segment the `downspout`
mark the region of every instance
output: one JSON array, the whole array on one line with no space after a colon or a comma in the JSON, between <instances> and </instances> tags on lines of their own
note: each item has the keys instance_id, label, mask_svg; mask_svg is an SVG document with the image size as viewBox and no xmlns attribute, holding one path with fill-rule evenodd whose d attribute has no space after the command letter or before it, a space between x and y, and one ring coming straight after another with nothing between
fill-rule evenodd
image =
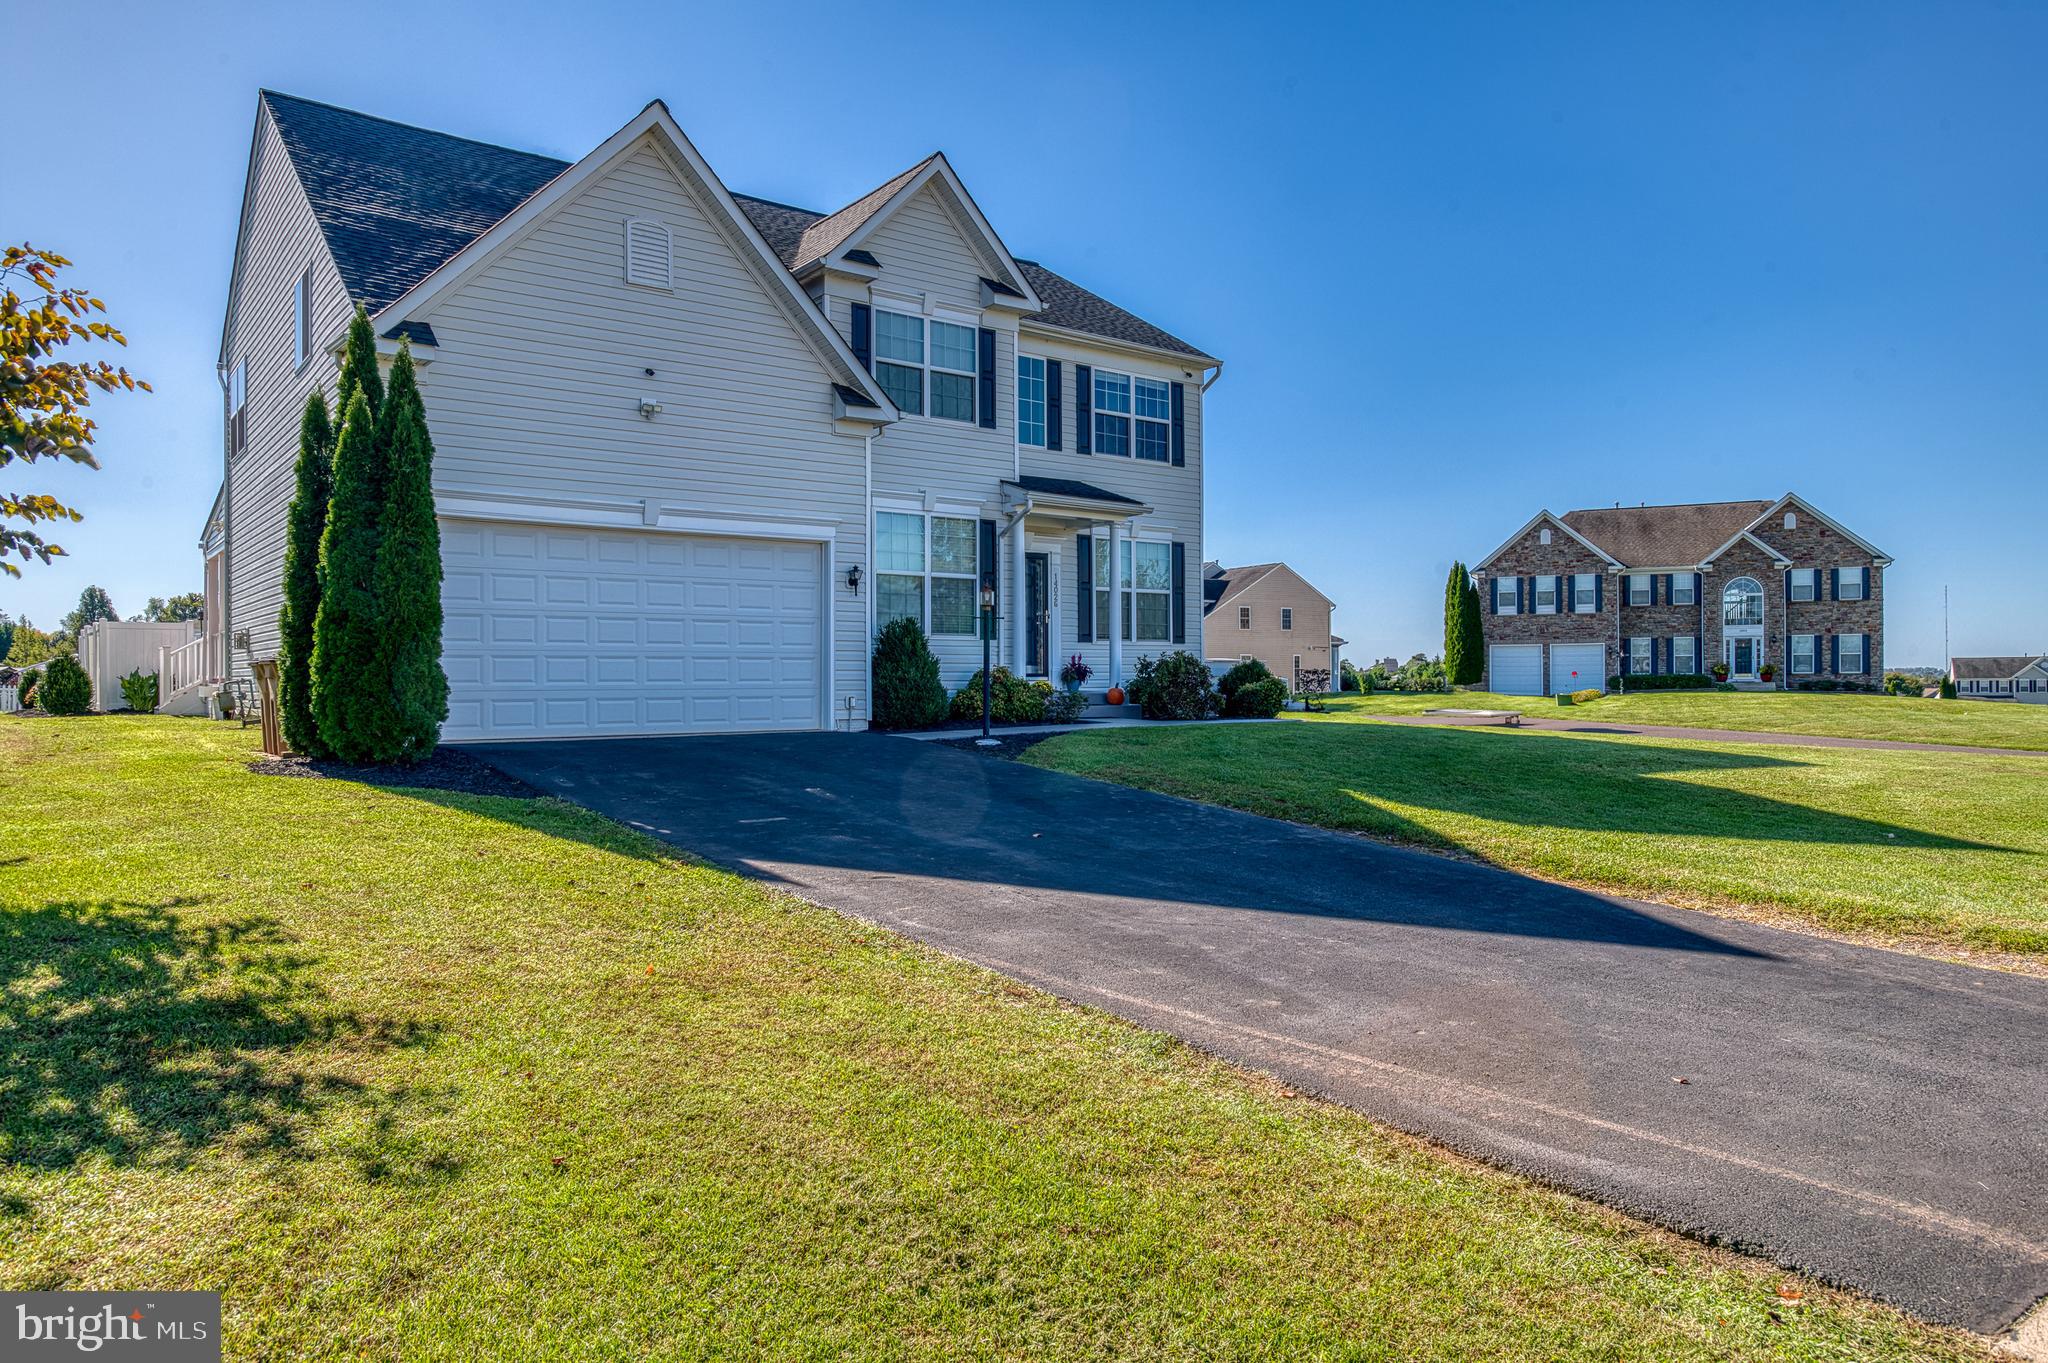
<instances>
[{"instance_id":1,"label":"downspout","mask_svg":"<svg viewBox=\"0 0 2048 1363\"><path fill-rule=\"evenodd\" d=\"M1200 391L1205 395L1214 384L1219 381L1223 370L1223 363L1219 361L1214 368L1212 373L1201 385Z\"/></svg>"},{"instance_id":2,"label":"downspout","mask_svg":"<svg viewBox=\"0 0 2048 1363\"><path fill-rule=\"evenodd\" d=\"M864 600L865 644L863 668L870 674L863 680L866 702L863 708L868 719L872 722L873 712L872 677L871 672L875 641L874 618L874 603L876 588L873 572L875 556L875 522L873 504L872 450L875 433L871 427L863 436L864 464L863 468L865 519L864 534L869 573L869 589Z\"/></svg>"}]
</instances>

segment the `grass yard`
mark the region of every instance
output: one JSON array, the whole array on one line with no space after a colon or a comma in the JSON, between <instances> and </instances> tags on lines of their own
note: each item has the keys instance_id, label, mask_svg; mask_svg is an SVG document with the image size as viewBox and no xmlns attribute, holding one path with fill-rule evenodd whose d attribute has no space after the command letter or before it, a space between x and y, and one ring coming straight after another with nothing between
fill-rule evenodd
<instances>
[{"instance_id":1,"label":"grass yard","mask_svg":"<svg viewBox=\"0 0 2048 1363\"><path fill-rule=\"evenodd\" d=\"M2048 759L1587 736L1482 728L1278 722L1180 729L1126 729L1062 736L1030 748L1024 759L1040 765L1331 828L1353 830L1431 848L1461 850L1496 864L1580 885L1703 906L1736 905L1784 911L1834 930L1924 939L2027 955L2048 955Z\"/></svg>"},{"instance_id":2,"label":"grass yard","mask_svg":"<svg viewBox=\"0 0 2048 1363\"><path fill-rule=\"evenodd\" d=\"M225 1293L228 1356L239 1359L995 1358L1732 1359L1988 1358L1980 1343L1441 1154L1137 1029L669 854L659 845L561 803L398 791L249 774L250 730L162 718L8 719L0 726L0 1282L7 1289L192 1287ZM1283 741L1343 740L1352 731L1286 725Z\"/></svg>"},{"instance_id":3,"label":"grass yard","mask_svg":"<svg viewBox=\"0 0 2048 1363\"><path fill-rule=\"evenodd\" d=\"M1384 692L1328 698L1328 714L1303 716L1317 722L1364 720L1383 715L1409 715L1440 707L1509 709L1528 714L1569 719L2025 749L2048 751L2048 706L1978 701L1939 701L1914 698L1819 693L1709 692L1652 692L1607 696L1582 707L1561 708L1553 698L1462 691L1447 695Z\"/></svg>"}]
</instances>

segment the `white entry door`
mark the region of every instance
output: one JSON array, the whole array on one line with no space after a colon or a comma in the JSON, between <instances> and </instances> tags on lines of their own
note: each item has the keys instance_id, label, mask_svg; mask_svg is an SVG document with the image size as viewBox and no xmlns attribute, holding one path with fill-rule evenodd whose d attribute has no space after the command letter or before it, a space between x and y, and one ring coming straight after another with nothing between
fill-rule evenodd
<instances>
[{"instance_id":1,"label":"white entry door","mask_svg":"<svg viewBox=\"0 0 2048 1363\"><path fill-rule=\"evenodd\" d=\"M1552 695L1587 689L1606 690L1606 645L1597 644L1553 644L1550 649L1550 691Z\"/></svg>"},{"instance_id":2,"label":"white entry door","mask_svg":"<svg viewBox=\"0 0 2048 1363\"><path fill-rule=\"evenodd\" d=\"M1542 646L1538 644L1495 645L1489 647L1489 685L1491 690L1500 694L1537 696L1542 694Z\"/></svg>"},{"instance_id":3,"label":"white entry door","mask_svg":"<svg viewBox=\"0 0 2048 1363\"><path fill-rule=\"evenodd\" d=\"M444 520L444 665L450 681L449 717L442 734L450 740L817 729L824 725L824 547L815 543Z\"/></svg>"}]
</instances>

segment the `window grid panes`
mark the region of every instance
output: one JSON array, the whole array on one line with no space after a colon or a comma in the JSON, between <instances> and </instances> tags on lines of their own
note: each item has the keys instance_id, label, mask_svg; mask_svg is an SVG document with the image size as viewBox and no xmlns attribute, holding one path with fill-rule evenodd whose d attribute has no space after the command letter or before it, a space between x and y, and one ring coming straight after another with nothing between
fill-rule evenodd
<instances>
[{"instance_id":1,"label":"window grid panes","mask_svg":"<svg viewBox=\"0 0 2048 1363\"><path fill-rule=\"evenodd\" d=\"M1158 462L1167 462L1170 458L1170 433L1171 399L1170 385L1163 381L1138 377L1133 382L1136 413L1135 432L1135 457Z\"/></svg>"},{"instance_id":2,"label":"window grid panes","mask_svg":"<svg viewBox=\"0 0 2048 1363\"><path fill-rule=\"evenodd\" d=\"M1793 569L1791 576L1791 599L1796 602L1810 602L1816 600L1816 591L1817 569Z\"/></svg>"},{"instance_id":3,"label":"window grid panes","mask_svg":"<svg viewBox=\"0 0 2048 1363\"><path fill-rule=\"evenodd\" d=\"M1866 671L1862 635L1844 635L1838 637L1837 649L1838 661L1838 671L1843 674L1859 674Z\"/></svg>"},{"instance_id":4,"label":"window grid panes","mask_svg":"<svg viewBox=\"0 0 2048 1363\"><path fill-rule=\"evenodd\" d=\"M1132 389L1130 375L1096 369L1093 378L1094 402L1094 449L1099 454L1126 456L1130 454L1130 414L1132 407Z\"/></svg>"},{"instance_id":5,"label":"window grid panes","mask_svg":"<svg viewBox=\"0 0 2048 1363\"><path fill-rule=\"evenodd\" d=\"M1578 613L1590 613L1596 610L1596 578L1590 574L1578 574L1573 576L1573 589L1574 597L1573 612Z\"/></svg>"},{"instance_id":6,"label":"window grid panes","mask_svg":"<svg viewBox=\"0 0 2048 1363\"><path fill-rule=\"evenodd\" d=\"M1694 577L1690 574L1673 574L1669 580L1669 586L1670 605L1695 605Z\"/></svg>"},{"instance_id":7,"label":"window grid panes","mask_svg":"<svg viewBox=\"0 0 2048 1363\"><path fill-rule=\"evenodd\" d=\"M1630 638L1630 670L1633 675L1648 675L1652 670L1652 639L1645 637Z\"/></svg>"},{"instance_id":8,"label":"window grid panes","mask_svg":"<svg viewBox=\"0 0 2048 1363\"><path fill-rule=\"evenodd\" d=\"M1117 616L1124 642L1168 642L1171 630L1171 606L1172 552L1170 543L1120 540ZM1100 537L1095 541L1096 619L1100 622L1111 618L1111 603L1108 538ZM1240 628L1249 628L1249 607L1240 607Z\"/></svg>"},{"instance_id":9,"label":"window grid panes","mask_svg":"<svg viewBox=\"0 0 2048 1363\"><path fill-rule=\"evenodd\" d=\"M1517 609L1517 578L1510 576L1494 578L1494 591L1496 614L1515 614Z\"/></svg>"},{"instance_id":10,"label":"window grid panes","mask_svg":"<svg viewBox=\"0 0 2048 1363\"><path fill-rule=\"evenodd\" d=\"M933 635L975 635L979 600L979 525L969 518L878 512L876 518L876 621L878 627L898 618L912 618Z\"/></svg>"},{"instance_id":11,"label":"window grid panes","mask_svg":"<svg viewBox=\"0 0 2048 1363\"><path fill-rule=\"evenodd\" d=\"M1761 587L1753 578L1741 577L1730 583L1724 594L1724 625L1747 626L1763 624L1763 595Z\"/></svg>"},{"instance_id":12,"label":"window grid panes","mask_svg":"<svg viewBox=\"0 0 2048 1363\"><path fill-rule=\"evenodd\" d=\"M1535 581L1535 611L1540 614L1556 613L1557 604L1558 578L1554 576L1539 576Z\"/></svg>"},{"instance_id":13,"label":"window grid panes","mask_svg":"<svg viewBox=\"0 0 2048 1363\"><path fill-rule=\"evenodd\" d=\"M971 423L976 419L975 407L978 372L976 328L969 326L879 310L875 314L875 377L903 413ZM1043 439L1043 413L1040 407L1040 443ZM929 330L929 359L927 355L927 326Z\"/></svg>"},{"instance_id":14,"label":"window grid panes","mask_svg":"<svg viewBox=\"0 0 2048 1363\"><path fill-rule=\"evenodd\" d=\"M1019 355L1018 360L1017 396L1016 400L1018 443L1043 447L1047 442L1046 421L1047 376L1045 359Z\"/></svg>"},{"instance_id":15,"label":"window grid panes","mask_svg":"<svg viewBox=\"0 0 2048 1363\"><path fill-rule=\"evenodd\" d=\"M1281 613L1281 628L1285 631L1291 631L1293 622L1291 608L1282 608Z\"/></svg>"},{"instance_id":16,"label":"window grid panes","mask_svg":"<svg viewBox=\"0 0 2048 1363\"><path fill-rule=\"evenodd\" d=\"M1651 604L1652 591L1650 574L1631 574L1628 578L1628 603L1632 606L1645 606Z\"/></svg>"},{"instance_id":17,"label":"window grid panes","mask_svg":"<svg viewBox=\"0 0 2048 1363\"><path fill-rule=\"evenodd\" d=\"M1791 653L1792 671L1796 674L1812 674L1816 669L1816 648L1817 636L1807 634L1792 636Z\"/></svg>"},{"instance_id":18,"label":"window grid panes","mask_svg":"<svg viewBox=\"0 0 2048 1363\"><path fill-rule=\"evenodd\" d=\"M1690 637L1678 637L1673 640L1673 671L1680 674L1695 674L1699 671L1695 648L1695 640Z\"/></svg>"},{"instance_id":19,"label":"window grid panes","mask_svg":"<svg viewBox=\"0 0 2048 1363\"><path fill-rule=\"evenodd\" d=\"M1866 594L1865 587L1864 568L1840 568L1837 573L1837 590L1838 600L1862 600Z\"/></svg>"}]
</instances>

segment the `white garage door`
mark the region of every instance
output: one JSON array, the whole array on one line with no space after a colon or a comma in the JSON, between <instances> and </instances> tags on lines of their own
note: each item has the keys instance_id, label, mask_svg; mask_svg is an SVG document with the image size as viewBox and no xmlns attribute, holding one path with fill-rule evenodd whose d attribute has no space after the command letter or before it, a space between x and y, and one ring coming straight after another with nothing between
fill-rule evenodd
<instances>
[{"instance_id":1,"label":"white garage door","mask_svg":"<svg viewBox=\"0 0 2048 1363\"><path fill-rule=\"evenodd\" d=\"M814 729L821 727L823 551L819 544L456 521L444 521L444 664L451 684L446 739L550 738L596 735Z\"/></svg>"},{"instance_id":2,"label":"white garage door","mask_svg":"<svg viewBox=\"0 0 2048 1363\"><path fill-rule=\"evenodd\" d=\"M1606 650L1603 644L1551 645L1551 693L1556 694L1586 689L1606 690Z\"/></svg>"},{"instance_id":3,"label":"white garage door","mask_svg":"<svg viewBox=\"0 0 2048 1363\"><path fill-rule=\"evenodd\" d=\"M1514 695L1538 695L1542 694L1541 677L1541 645L1491 645L1489 651L1489 688L1496 693Z\"/></svg>"}]
</instances>

